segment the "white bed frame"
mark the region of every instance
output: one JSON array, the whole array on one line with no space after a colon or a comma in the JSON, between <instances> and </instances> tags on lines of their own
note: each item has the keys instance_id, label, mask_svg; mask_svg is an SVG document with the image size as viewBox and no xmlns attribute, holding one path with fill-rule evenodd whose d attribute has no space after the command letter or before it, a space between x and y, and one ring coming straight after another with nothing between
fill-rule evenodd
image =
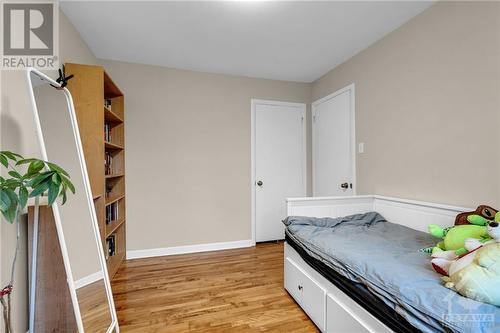
<instances>
[{"instance_id":1,"label":"white bed frame","mask_svg":"<svg viewBox=\"0 0 500 333\"><path fill-rule=\"evenodd\" d=\"M390 329L306 263L292 247L285 243L284 262L285 288L322 332L338 333L385 332L392 332ZM417 230L426 231L428 224L432 223L447 226L453 225L456 215L461 212L473 210L468 208L373 195L362 195L364 196L341 197L316 197L287 199L287 216L337 217L372 211L376 211L385 217L390 222L404 225Z\"/></svg>"}]
</instances>

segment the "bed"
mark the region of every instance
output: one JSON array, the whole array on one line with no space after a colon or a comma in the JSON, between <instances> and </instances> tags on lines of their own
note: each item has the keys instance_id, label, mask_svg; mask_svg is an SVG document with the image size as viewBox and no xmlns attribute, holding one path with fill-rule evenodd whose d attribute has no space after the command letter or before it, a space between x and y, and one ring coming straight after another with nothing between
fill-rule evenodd
<instances>
[{"instance_id":1,"label":"bed","mask_svg":"<svg viewBox=\"0 0 500 333\"><path fill-rule=\"evenodd\" d=\"M467 299L443 287L438 274L432 270L427 255L419 252L420 248L434 244L436 240L424 232L428 223L451 225L457 213L468 210L464 208L376 196L359 196L355 197L288 199L288 216L327 217L331 219L301 218L287 220L285 252L285 287L322 332L500 332L500 311L497 307ZM358 214L348 219L338 217Z\"/></svg>"}]
</instances>

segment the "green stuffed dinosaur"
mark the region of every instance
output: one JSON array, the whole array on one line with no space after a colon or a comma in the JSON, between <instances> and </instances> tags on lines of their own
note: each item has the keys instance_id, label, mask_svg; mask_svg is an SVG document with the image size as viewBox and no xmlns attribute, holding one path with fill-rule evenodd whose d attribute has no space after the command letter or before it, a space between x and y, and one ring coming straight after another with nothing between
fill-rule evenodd
<instances>
[{"instance_id":1,"label":"green stuffed dinosaur","mask_svg":"<svg viewBox=\"0 0 500 333\"><path fill-rule=\"evenodd\" d=\"M435 237L444 239L433 247L423 250L426 252L430 252L433 254L443 251L455 251L455 254L459 256L468 252L465 246L465 239L472 238L481 239L482 243L491 239L488 233L487 227L490 221L479 215L471 215L466 218L472 224L468 225L457 225L446 229L434 224L428 226L429 233Z\"/></svg>"}]
</instances>

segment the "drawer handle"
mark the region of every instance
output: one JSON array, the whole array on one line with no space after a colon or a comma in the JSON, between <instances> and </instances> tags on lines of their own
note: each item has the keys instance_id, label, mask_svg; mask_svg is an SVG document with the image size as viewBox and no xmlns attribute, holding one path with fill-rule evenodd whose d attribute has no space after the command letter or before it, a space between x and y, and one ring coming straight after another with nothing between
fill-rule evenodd
<instances>
[{"instance_id":1,"label":"drawer handle","mask_svg":"<svg viewBox=\"0 0 500 333\"><path fill-rule=\"evenodd\" d=\"M304 288L300 285L298 285L298 290L302 290Z\"/></svg>"}]
</instances>

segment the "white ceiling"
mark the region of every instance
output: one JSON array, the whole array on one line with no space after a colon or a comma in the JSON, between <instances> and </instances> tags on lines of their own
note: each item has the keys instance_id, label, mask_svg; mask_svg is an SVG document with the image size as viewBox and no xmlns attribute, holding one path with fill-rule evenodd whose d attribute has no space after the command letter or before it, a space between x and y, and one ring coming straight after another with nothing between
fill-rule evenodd
<instances>
[{"instance_id":1,"label":"white ceiling","mask_svg":"<svg viewBox=\"0 0 500 333\"><path fill-rule=\"evenodd\" d=\"M413 1L327 2L220 1L208 2L122 1L69 1L60 3L61 8L78 30L98 58L109 59L177 68L262 78L307 82L313 81L398 27L430 6L432 2Z\"/></svg>"}]
</instances>

